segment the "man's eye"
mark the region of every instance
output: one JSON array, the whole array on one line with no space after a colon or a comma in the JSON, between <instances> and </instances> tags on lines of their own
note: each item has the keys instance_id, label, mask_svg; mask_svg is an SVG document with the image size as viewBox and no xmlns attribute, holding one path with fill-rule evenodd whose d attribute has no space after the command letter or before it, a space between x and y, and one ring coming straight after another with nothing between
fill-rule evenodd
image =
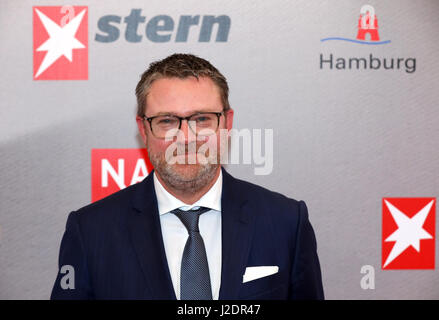
<instances>
[{"instance_id":1,"label":"man's eye","mask_svg":"<svg viewBox=\"0 0 439 320\"><path fill-rule=\"evenodd\" d=\"M167 118L163 119L160 119L158 122L158 123L164 125L173 124L177 121L175 119Z\"/></svg>"}]
</instances>

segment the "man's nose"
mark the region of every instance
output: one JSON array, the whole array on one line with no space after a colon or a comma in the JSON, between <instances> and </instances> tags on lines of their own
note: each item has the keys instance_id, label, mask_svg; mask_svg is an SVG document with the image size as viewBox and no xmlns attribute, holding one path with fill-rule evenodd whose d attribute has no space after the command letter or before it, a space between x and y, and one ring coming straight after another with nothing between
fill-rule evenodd
<instances>
[{"instance_id":1,"label":"man's nose","mask_svg":"<svg viewBox=\"0 0 439 320\"><path fill-rule=\"evenodd\" d=\"M179 139L182 144L183 142L186 144L187 144L191 142L196 141L196 136L195 134L189 126L189 124L188 120L184 119L181 122L181 126L180 128L181 132L178 136ZM192 125L194 125L193 122Z\"/></svg>"}]
</instances>

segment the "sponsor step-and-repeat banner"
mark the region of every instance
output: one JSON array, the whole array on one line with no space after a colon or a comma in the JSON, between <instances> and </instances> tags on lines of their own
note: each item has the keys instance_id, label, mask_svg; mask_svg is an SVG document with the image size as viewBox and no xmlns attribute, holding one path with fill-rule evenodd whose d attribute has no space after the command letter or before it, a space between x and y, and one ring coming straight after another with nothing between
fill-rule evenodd
<instances>
[{"instance_id":1,"label":"sponsor step-and-repeat banner","mask_svg":"<svg viewBox=\"0 0 439 320\"><path fill-rule=\"evenodd\" d=\"M58 269L57 261L60 242L70 212L143 180L153 169L137 131L135 86L150 63L174 53L192 53L207 59L227 77L230 88L230 103L235 112L230 159L224 167L233 175L307 203L311 222L316 233L326 299L438 299L436 199L439 191L437 151L439 147L439 90L439 65L436 60L439 47L437 40L439 2L432 0L416 1L278 1L264 2L184 1L106 1L98 4L93 1L18 1L7 0L0 3L1 71L1 154L0 171L2 179L0 202L0 299L45 299L49 297Z\"/></svg>"}]
</instances>

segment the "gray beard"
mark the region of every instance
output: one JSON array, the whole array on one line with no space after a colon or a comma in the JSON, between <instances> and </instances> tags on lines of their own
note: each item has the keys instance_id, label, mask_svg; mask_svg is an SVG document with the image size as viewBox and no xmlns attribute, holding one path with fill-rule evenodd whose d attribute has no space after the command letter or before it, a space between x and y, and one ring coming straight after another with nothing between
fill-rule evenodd
<instances>
[{"instance_id":1,"label":"gray beard","mask_svg":"<svg viewBox=\"0 0 439 320\"><path fill-rule=\"evenodd\" d=\"M216 164L206 163L208 164L188 164L191 166L197 166L199 169L195 176L188 178L183 176L174 170L174 165L168 164L163 155L156 155L151 153L147 149L151 163L154 167L154 169L160 176L165 183L176 190L187 191L191 193L195 193L199 191L213 180L217 172L218 167L220 166L219 162Z\"/></svg>"}]
</instances>

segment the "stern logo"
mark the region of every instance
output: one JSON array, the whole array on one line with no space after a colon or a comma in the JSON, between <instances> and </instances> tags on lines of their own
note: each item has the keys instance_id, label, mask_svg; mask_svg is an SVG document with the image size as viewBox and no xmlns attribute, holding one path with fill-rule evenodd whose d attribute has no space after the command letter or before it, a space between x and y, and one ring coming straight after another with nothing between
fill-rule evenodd
<instances>
[{"instance_id":1,"label":"stern logo","mask_svg":"<svg viewBox=\"0 0 439 320\"><path fill-rule=\"evenodd\" d=\"M38 6L33 8L33 74L34 80L88 80L88 11L86 6Z\"/></svg>"},{"instance_id":2,"label":"stern logo","mask_svg":"<svg viewBox=\"0 0 439 320\"><path fill-rule=\"evenodd\" d=\"M434 269L435 263L435 198L383 198L382 203L383 208L382 225L382 269Z\"/></svg>"}]
</instances>

